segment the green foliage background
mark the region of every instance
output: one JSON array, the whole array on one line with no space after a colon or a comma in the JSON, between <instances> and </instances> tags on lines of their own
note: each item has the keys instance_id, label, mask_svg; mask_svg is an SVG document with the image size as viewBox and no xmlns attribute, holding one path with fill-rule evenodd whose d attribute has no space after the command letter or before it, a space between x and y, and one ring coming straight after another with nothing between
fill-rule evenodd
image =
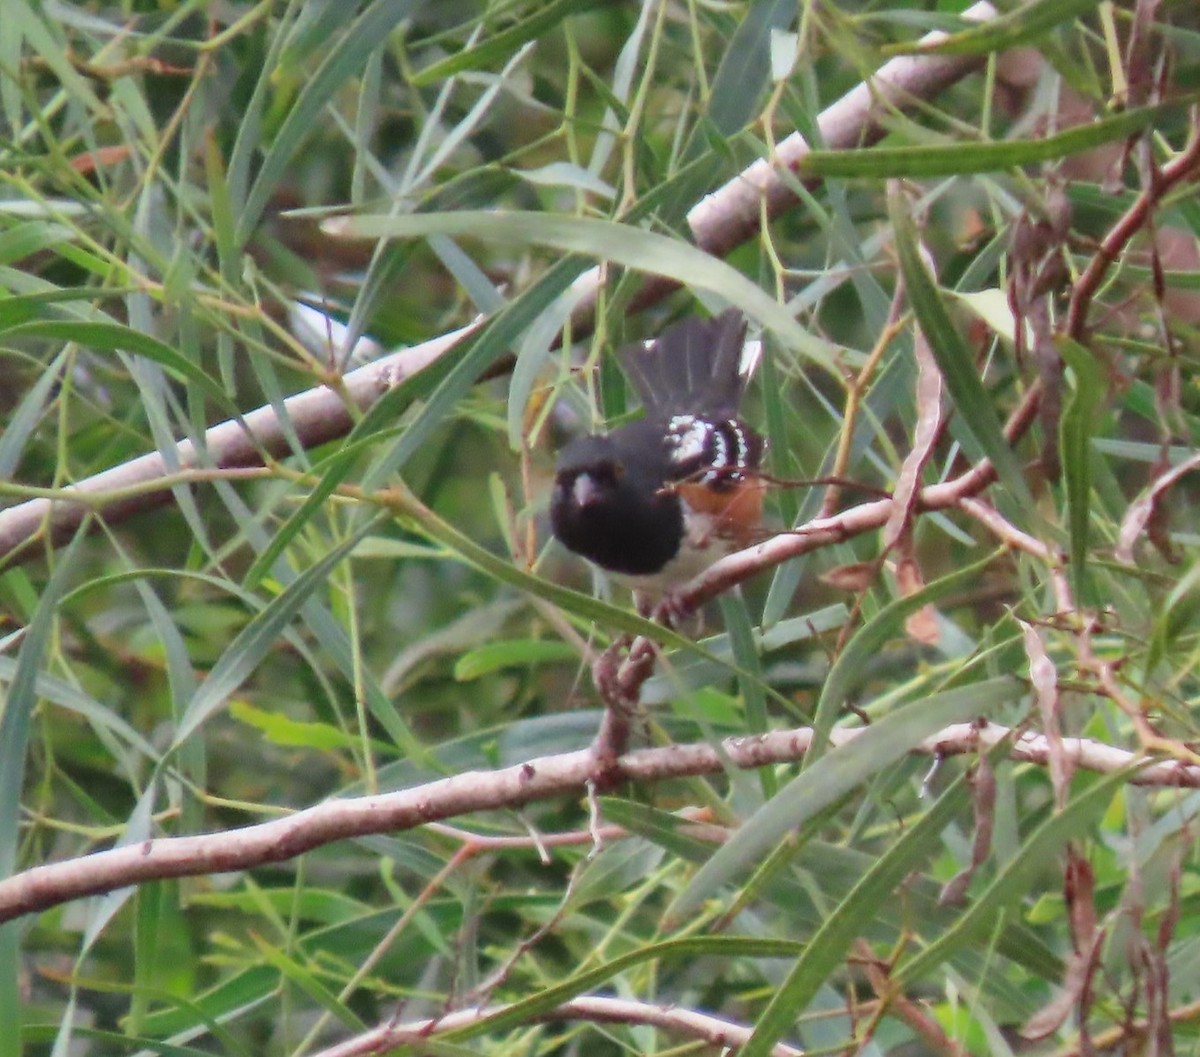
<instances>
[{"instance_id":1,"label":"green foliage background","mask_svg":"<svg viewBox=\"0 0 1200 1057\"><path fill-rule=\"evenodd\" d=\"M1075 969L1090 986L1040 1048L1197 1047L1195 792L1132 786L1129 772L1077 774L1057 799L1047 767L993 756L994 805L981 803L978 756L931 762L908 751L932 730L979 717L1041 731L1023 622L1033 627L1057 672L1062 732L1194 764L1196 627L1194 495L1186 477L1166 495L1160 549L1145 545L1131 566L1112 554L1133 497L1195 447L1200 212L1186 180L1154 212L1178 255L1155 262L1144 239L1119 257L1092 308L1086 345L1067 346L1061 404L1008 456L998 430L1040 371L1002 332L1021 218L1068 216L1046 309L1057 322L1100 241L1190 130L1200 34L1192 4L1029 3L956 42L981 68L908 114L889 111L880 145L813 156L801 202L719 265L687 246L686 210L797 129L815 142L819 112L929 28L963 29L952 4L554 0L57 4L5 0L0 38L0 495L13 505L190 437L219 421L336 379L354 337L415 344L487 314L489 327L358 422L351 439L304 444L262 472L177 485L171 504L25 554L0 572L0 875L146 837L228 831L320 802L587 747L600 719L585 657L633 625L619 591L607 607L552 587L592 591L586 571L547 542L543 512L557 443L626 413L626 392L607 352L686 313L736 303L764 327L768 364L747 414L769 434L772 473L787 480L839 471L871 489L894 486L916 423L914 315L932 344L954 413L922 478L929 485L992 453L1002 480L987 495L1011 526L1048 547L1049 560L1013 549L957 508L917 518L913 543L938 641L918 641L890 565L861 585L851 574L882 554L877 532L846 539L760 576L707 609L700 654L669 647L646 691L653 740L681 742L870 718L872 737L771 770L618 789L600 802L601 819L629 831L593 851L583 800L496 811L408 833L347 841L249 872L151 883L0 925L0 1052L310 1054L372 1025L491 1004L509 1012L438 1045L437 1053L593 1054L695 1052L647 1026L538 1019L569 996L597 993L712 1012L759 1029L749 1053L784 1037L810 1051L1006 1053ZM572 280L597 261L610 261L592 335L553 345L573 306ZM350 326L344 345L298 339L287 309L299 297ZM980 817L995 827L961 906L938 906L938 889L967 866ZM818 512L821 489L774 489L771 523L789 526ZM578 832L578 844L474 849L463 832L493 836ZM645 273L680 277L689 288L643 311L629 308ZM1101 121L1056 137L1067 92ZM882 344L901 271L911 312ZM1064 471L1056 481L1034 465L1057 434ZM319 224L336 212L361 237L335 240ZM1053 580L1066 564L1076 607L1064 613ZM721 836L683 824L681 809L703 809ZM419 499L397 513L385 487Z\"/></svg>"}]
</instances>

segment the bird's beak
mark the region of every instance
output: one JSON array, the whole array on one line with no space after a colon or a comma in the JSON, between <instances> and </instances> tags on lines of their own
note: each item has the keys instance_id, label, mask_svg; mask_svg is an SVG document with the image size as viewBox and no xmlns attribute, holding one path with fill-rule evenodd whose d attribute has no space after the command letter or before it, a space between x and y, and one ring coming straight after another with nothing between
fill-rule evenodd
<instances>
[{"instance_id":1,"label":"bird's beak","mask_svg":"<svg viewBox=\"0 0 1200 1057\"><path fill-rule=\"evenodd\" d=\"M581 508L585 507L597 501L600 496L600 490L591 474L587 473L581 473L575 479L572 490L572 495L575 505Z\"/></svg>"}]
</instances>

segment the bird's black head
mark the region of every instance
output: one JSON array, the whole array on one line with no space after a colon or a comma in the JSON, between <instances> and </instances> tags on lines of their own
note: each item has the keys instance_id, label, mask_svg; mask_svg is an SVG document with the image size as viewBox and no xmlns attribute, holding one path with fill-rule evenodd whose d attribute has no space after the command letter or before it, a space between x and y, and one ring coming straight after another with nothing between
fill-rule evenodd
<instances>
[{"instance_id":1,"label":"bird's black head","mask_svg":"<svg viewBox=\"0 0 1200 1057\"><path fill-rule=\"evenodd\" d=\"M551 522L555 536L569 549L611 572L635 577L656 573L678 553L683 536L683 517L678 496L664 488L661 431L649 425L642 430L643 421L623 428L621 439L603 435L586 436L573 441L560 453L550 508Z\"/></svg>"}]
</instances>

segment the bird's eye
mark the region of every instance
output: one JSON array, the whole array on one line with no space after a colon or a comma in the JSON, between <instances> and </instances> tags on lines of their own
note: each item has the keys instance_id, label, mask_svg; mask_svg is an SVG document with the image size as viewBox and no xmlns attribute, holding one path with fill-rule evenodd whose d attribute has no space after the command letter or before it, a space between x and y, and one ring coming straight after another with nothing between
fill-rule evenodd
<instances>
[{"instance_id":1,"label":"bird's eye","mask_svg":"<svg viewBox=\"0 0 1200 1057\"><path fill-rule=\"evenodd\" d=\"M590 469L587 473L598 483L608 486L612 486L619 482L626 472L623 464L615 462L605 462Z\"/></svg>"}]
</instances>

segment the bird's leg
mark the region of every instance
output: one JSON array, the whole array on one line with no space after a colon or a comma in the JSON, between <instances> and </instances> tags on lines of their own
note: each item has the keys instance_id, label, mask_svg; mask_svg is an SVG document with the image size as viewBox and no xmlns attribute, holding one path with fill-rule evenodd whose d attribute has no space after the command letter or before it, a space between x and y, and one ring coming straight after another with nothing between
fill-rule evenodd
<instances>
[{"instance_id":1,"label":"bird's leg","mask_svg":"<svg viewBox=\"0 0 1200 1057\"><path fill-rule=\"evenodd\" d=\"M674 591L668 590L656 603L650 614L651 619L669 629L677 630L696 614L696 606L681 594Z\"/></svg>"}]
</instances>

